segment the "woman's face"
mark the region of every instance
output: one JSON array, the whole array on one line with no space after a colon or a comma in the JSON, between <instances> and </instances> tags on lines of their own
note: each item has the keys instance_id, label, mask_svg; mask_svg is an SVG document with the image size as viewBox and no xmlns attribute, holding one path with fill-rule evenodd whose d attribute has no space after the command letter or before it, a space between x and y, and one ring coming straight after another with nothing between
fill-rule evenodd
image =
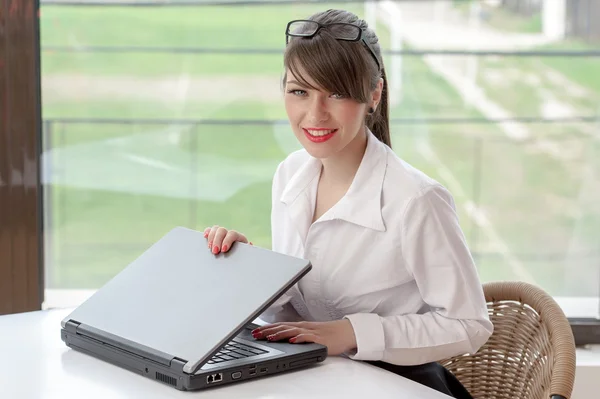
<instances>
[{"instance_id":1,"label":"woman's face","mask_svg":"<svg viewBox=\"0 0 600 399\"><path fill-rule=\"evenodd\" d=\"M359 140L364 137L364 121L368 108L378 101L367 104L363 104L349 98L345 98L336 93L330 93L323 90L316 90L306 86L287 69L285 88L285 106L287 114L295 135L307 152L315 158L324 159L340 152L355 140ZM313 80L300 71L312 87L318 87Z\"/></svg>"}]
</instances>

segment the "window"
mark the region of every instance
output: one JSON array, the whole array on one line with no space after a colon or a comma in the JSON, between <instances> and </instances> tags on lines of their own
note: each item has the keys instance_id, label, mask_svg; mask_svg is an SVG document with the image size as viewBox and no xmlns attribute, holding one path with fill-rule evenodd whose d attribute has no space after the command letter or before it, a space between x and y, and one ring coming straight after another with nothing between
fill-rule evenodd
<instances>
[{"instance_id":1,"label":"window","mask_svg":"<svg viewBox=\"0 0 600 399\"><path fill-rule=\"evenodd\" d=\"M375 27L386 53L384 58L390 86L393 145L398 154L448 187L455 197L461 221L483 281L509 279L535 282L557 298L569 316L599 318L600 302L600 205L600 74L600 4L589 0L541 1L393 1L304 4L301 0L274 4L214 5L192 0L154 7L152 1L134 7L135 1L105 2L42 1L41 36L43 125L43 181L45 189L45 252L47 305L73 305L106 282L176 224L199 229L218 223L244 232L258 245L270 247L270 185L275 166L290 152L299 148L288 126L281 99L282 54L286 21L328 8L346 8L366 18Z\"/></svg>"}]
</instances>

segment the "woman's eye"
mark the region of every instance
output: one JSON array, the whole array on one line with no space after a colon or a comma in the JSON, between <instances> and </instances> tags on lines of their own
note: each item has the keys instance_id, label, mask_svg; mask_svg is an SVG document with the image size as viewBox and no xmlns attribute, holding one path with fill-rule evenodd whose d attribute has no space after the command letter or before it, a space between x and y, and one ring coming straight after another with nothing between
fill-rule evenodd
<instances>
[{"instance_id":1,"label":"woman's eye","mask_svg":"<svg viewBox=\"0 0 600 399\"><path fill-rule=\"evenodd\" d=\"M295 90L288 90L288 93L298 96L302 96L306 95L306 91L298 89L293 89Z\"/></svg>"},{"instance_id":2,"label":"woman's eye","mask_svg":"<svg viewBox=\"0 0 600 399\"><path fill-rule=\"evenodd\" d=\"M332 97L337 99L341 99L346 98L342 95L337 93L332 93L331 97L332 95Z\"/></svg>"}]
</instances>

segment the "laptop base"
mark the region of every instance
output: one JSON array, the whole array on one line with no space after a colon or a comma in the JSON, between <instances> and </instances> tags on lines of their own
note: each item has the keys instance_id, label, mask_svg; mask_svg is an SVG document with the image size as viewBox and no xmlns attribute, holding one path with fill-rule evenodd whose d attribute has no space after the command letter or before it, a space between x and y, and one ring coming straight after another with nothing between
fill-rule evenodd
<instances>
[{"instance_id":1,"label":"laptop base","mask_svg":"<svg viewBox=\"0 0 600 399\"><path fill-rule=\"evenodd\" d=\"M182 391L204 389L257 378L304 367L321 362L327 357L327 348L319 346L314 350L305 351L299 347L298 353L294 354L287 352L271 357L261 359L241 365L233 365L229 367L226 362L220 367L205 370L203 369L192 375L183 372L184 362L176 358L171 361L170 367L86 336L61 329L61 338L68 347L151 379L165 384Z\"/></svg>"}]
</instances>

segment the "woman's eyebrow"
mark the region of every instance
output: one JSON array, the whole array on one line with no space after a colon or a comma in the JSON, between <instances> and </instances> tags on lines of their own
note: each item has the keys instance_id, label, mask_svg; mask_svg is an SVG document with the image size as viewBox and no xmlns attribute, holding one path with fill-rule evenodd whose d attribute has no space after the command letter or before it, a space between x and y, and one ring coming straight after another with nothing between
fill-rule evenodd
<instances>
[{"instance_id":1,"label":"woman's eyebrow","mask_svg":"<svg viewBox=\"0 0 600 399\"><path fill-rule=\"evenodd\" d=\"M307 85L297 81L298 80L289 80L285 83L288 84L294 84L304 88L310 88Z\"/></svg>"}]
</instances>

